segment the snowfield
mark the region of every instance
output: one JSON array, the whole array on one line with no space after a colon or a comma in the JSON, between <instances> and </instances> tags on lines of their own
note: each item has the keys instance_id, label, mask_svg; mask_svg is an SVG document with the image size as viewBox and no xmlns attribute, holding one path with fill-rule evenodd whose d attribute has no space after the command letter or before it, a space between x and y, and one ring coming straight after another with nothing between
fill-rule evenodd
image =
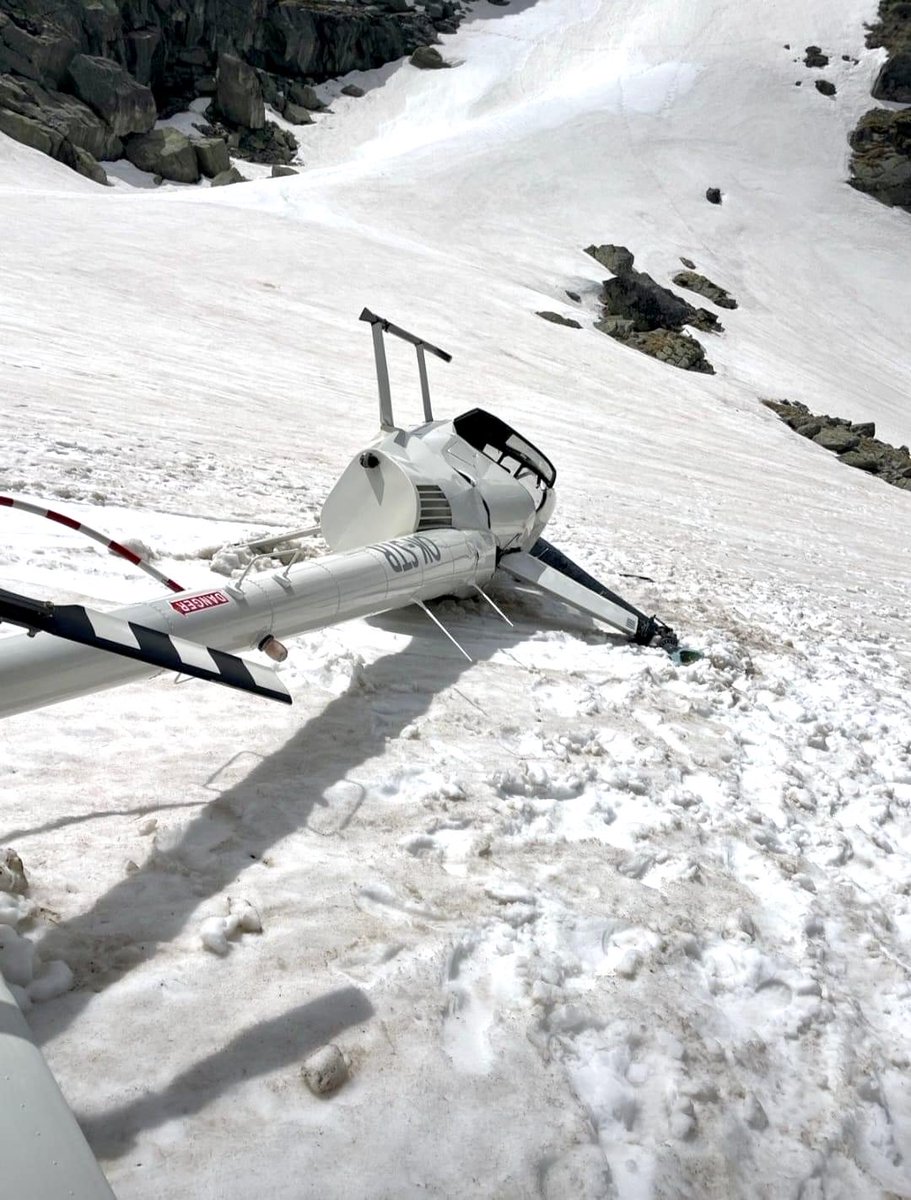
<instances>
[{"instance_id":1,"label":"snowfield","mask_svg":"<svg viewBox=\"0 0 911 1200\"><path fill-rule=\"evenodd\" d=\"M1 136L0 492L46 502L153 553L158 566L190 588L238 564L221 546L315 518L328 487L376 428L375 380L364 305L453 352L452 365L430 364L437 415L488 406L531 438L557 463L559 502L547 537L705 653L698 665L677 669L661 651L637 649L529 589L494 587L512 629L480 600L433 607L475 661L467 664L418 609L298 638L281 675L296 699L291 710L168 676L4 721L0 730L0 842L22 855L32 903L0 896L0 963L120 1200L476 1197L485 1200L877 1200L911 1196L911 494L878 482L789 431L758 399L786 397L860 422L895 444L911 442L911 219L847 188L847 133L865 107L881 54L862 45L873 1L523 0L503 10L484 4L441 49L457 69L422 73L403 62L326 86L333 110L302 132L303 174L220 189L101 189ZM722 336L702 335L716 376L677 372L592 330L602 270L581 248L595 241L625 244L661 283L688 257L739 300ZM153 594L145 578L66 530L5 510L0 527L0 585L53 597L123 605ZM397 416L407 424L421 417L412 353L389 344ZM819 95L799 57L811 42L831 53L835 100ZM335 1045L348 1077L330 1096L315 1091ZM541 322L539 308L579 317L581 332ZM344 81L368 88L363 100L338 95Z\"/></svg>"}]
</instances>

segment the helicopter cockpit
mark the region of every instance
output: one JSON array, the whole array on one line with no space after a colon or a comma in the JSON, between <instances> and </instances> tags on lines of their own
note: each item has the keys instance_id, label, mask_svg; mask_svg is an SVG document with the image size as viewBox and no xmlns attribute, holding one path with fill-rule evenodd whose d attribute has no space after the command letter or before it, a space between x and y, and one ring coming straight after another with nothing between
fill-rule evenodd
<instances>
[{"instance_id":1,"label":"helicopter cockpit","mask_svg":"<svg viewBox=\"0 0 911 1200\"><path fill-rule=\"evenodd\" d=\"M525 477L530 472L544 488L554 487L556 477L556 470L548 458L532 443L499 418L484 410L475 408L455 418L452 424L457 435L518 479Z\"/></svg>"}]
</instances>

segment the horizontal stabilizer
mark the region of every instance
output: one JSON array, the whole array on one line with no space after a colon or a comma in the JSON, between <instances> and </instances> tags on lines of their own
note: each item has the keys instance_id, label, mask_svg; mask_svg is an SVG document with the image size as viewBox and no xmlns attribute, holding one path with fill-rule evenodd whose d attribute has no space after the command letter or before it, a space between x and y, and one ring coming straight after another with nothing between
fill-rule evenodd
<instances>
[{"instance_id":1,"label":"horizontal stabilizer","mask_svg":"<svg viewBox=\"0 0 911 1200\"><path fill-rule=\"evenodd\" d=\"M56 605L0 589L0 620L128 658L284 703L292 704L291 695L270 668L145 626L78 605Z\"/></svg>"}]
</instances>

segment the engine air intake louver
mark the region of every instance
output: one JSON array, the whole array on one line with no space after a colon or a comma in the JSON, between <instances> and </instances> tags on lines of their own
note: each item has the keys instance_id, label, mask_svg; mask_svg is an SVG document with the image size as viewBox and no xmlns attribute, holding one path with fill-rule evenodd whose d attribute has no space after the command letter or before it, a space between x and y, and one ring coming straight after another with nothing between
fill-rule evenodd
<instances>
[{"instance_id":1,"label":"engine air intake louver","mask_svg":"<svg viewBox=\"0 0 911 1200\"><path fill-rule=\"evenodd\" d=\"M435 528L452 527L452 514L449 502L444 492L438 485L424 484L416 484L420 504L419 521L417 527L418 532Z\"/></svg>"}]
</instances>

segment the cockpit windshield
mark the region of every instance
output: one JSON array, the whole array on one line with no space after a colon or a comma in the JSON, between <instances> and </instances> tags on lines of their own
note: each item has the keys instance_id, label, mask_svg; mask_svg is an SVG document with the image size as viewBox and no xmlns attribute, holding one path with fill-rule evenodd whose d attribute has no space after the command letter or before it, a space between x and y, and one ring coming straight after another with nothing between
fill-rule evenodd
<instances>
[{"instance_id":1,"label":"cockpit windshield","mask_svg":"<svg viewBox=\"0 0 911 1200\"><path fill-rule=\"evenodd\" d=\"M515 431L499 418L483 410L476 408L457 417L453 422L456 433L469 444L519 478L524 471L530 471L545 487L553 487L556 477L556 470L548 458L530 442Z\"/></svg>"}]
</instances>

